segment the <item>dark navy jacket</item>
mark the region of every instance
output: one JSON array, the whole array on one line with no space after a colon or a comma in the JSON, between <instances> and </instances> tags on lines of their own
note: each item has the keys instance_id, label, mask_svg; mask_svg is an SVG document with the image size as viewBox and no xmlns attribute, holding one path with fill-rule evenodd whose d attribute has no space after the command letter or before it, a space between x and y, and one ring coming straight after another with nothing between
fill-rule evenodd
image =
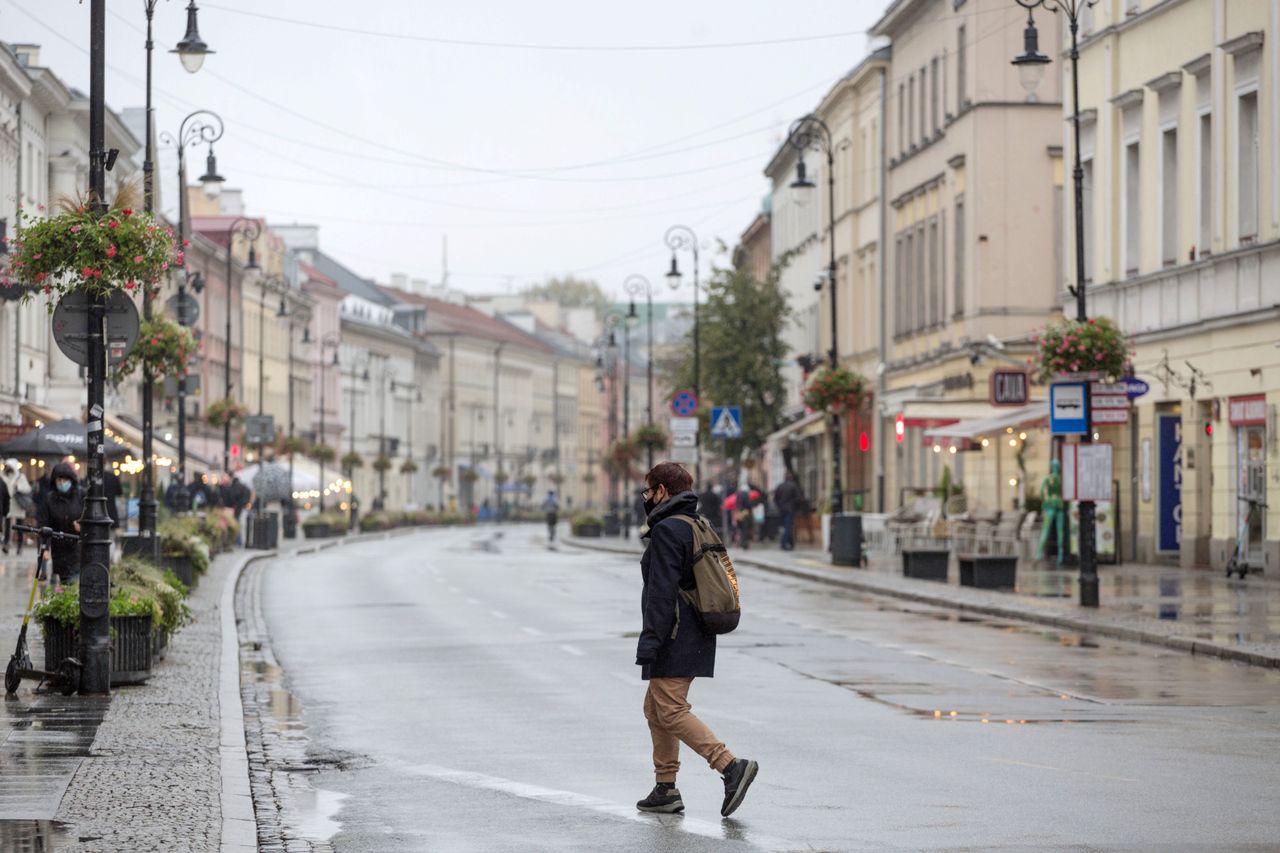
<instances>
[{"instance_id":1,"label":"dark navy jacket","mask_svg":"<svg viewBox=\"0 0 1280 853\"><path fill-rule=\"evenodd\" d=\"M713 677L717 637L703 630L690 606L679 593L680 589L694 589L694 577L692 568L693 536L690 524L671 517L677 515L696 516L698 499L694 492L686 491L659 505L648 517L648 543L641 560L643 625L637 648L637 661L642 663L642 678L646 680L656 677Z\"/></svg>"}]
</instances>

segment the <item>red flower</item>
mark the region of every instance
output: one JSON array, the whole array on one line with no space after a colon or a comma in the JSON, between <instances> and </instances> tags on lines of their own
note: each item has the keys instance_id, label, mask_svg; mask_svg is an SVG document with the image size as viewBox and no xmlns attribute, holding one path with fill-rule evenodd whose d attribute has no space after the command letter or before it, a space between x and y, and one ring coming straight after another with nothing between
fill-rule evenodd
<instances>
[{"instance_id":1,"label":"red flower","mask_svg":"<svg viewBox=\"0 0 1280 853\"><path fill-rule=\"evenodd\" d=\"M132 208L125 207L121 212L123 216L127 217L132 216L133 212Z\"/></svg>"},{"instance_id":2,"label":"red flower","mask_svg":"<svg viewBox=\"0 0 1280 853\"><path fill-rule=\"evenodd\" d=\"M186 248L190 246L190 241L189 239L185 239L181 242L183 242L183 247Z\"/></svg>"},{"instance_id":3,"label":"red flower","mask_svg":"<svg viewBox=\"0 0 1280 853\"><path fill-rule=\"evenodd\" d=\"M158 345L159 343L159 338L154 336L151 340L151 344L154 345Z\"/></svg>"},{"instance_id":4,"label":"red flower","mask_svg":"<svg viewBox=\"0 0 1280 853\"><path fill-rule=\"evenodd\" d=\"M118 251L116 246L113 244L107 248L106 254L108 258L113 258L117 255Z\"/></svg>"},{"instance_id":5,"label":"red flower","mask_svg":"<svg viewBox=\"0 0 1280 853\"><path fill-rule=\"evenodd\" d=\"M176 264L179 266L183 266L185 262L185 253L182 251L178 251L176 257Z\"/></svg>"},{"instance_id":6,"label":"red flower","mask_svg":"<svg viewBox=\"0 0 1280 853\"><path fill-rule=\"evenodd\" d=\"M113 231L119 227L119 222L115 220L108 220L107 227Z\"/></svg>"}]
</instances>

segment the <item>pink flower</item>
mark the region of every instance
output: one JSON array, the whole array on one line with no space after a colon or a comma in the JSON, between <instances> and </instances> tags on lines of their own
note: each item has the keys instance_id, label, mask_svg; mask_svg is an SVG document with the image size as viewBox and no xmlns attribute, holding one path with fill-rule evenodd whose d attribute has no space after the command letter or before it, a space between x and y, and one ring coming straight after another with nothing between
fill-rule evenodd
<instances>
[{"instance_id":1,"label":"pink flower","mask_svg":"<svg viewBox=\"0 0 1280 853\"><path fill-rule=\"evenodd\" d=\"M190 246L190 240L185 238L182 242L184 248L186 248Z\"/></svg>"},{"instance_id":2,"label":"pink flower","mask_svg":"<svg viewBox=\"0 0 1280 853\"><path fill-rule=\"evenodd\" d=\"M108 220L107 227L113 231L119 227L119 222L115 220Z\"/></svg>"},{"instance_id":3,"label":"pink flower","mask_svg":"<svg viewBox=\"0 0 1280 853\"><path fill-rule=\"evenodd\" d=\"M143 260L143 255L135 255L132 261L136 264L141 264Z\"/></svg>"},{"instance_id":4,"label":"pink flower","mask_svg":"<svg viewBox=\"0 0 1280 853\"><path fill-rule=\"evenodd\" d=\"M162 270L167 270L169 269L169 265L168 261L164 261L161 267Z\"/></svg>"},{"instance_id":5,"label":"pink flower","mask_svg":"<svg viewBox=\"0 0 1280 853\"><path fill-rule=\"evenodd\" d=\"M79 233L82 229L82 225L77 224L70 227L71 233Z\"/></svg>"},{"instance_id":6,"label":"pink flower","mask_svg":"<svg viewBox=\"0 0 1280 853\"><path fill-rule=\"evenodd\" d=\"M33 260L38 260L42 259L43 255L43 253L37 253L33 255Z\"/></svg>"},{"instance_id":7,"label":"pink flower","mask_svg":"<svg viewBox=\"0 0 1280 853\"><path fill-rule=\"evenodd\" d=\"M185 253L182 251L178 251L176 255L176 264L179 266L183 266L185 262Z\"/></svg>"},{"instance_id":8,"label":"pink flower","mask_svg":"<svg viewBox=\"0 0 1280 853\"><path fill-rule=\"evenodd\" d=\"M116 246L113 244L107 248L106 254L108 258L113 258L117 255L118 251Z\"/></svg>"}]
</instances>

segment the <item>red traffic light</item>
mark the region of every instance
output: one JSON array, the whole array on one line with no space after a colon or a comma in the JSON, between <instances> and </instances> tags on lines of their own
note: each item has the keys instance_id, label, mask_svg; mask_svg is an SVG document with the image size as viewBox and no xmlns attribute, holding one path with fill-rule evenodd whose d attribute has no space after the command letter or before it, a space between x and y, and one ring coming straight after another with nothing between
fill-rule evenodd
<instances>
[{"instance_id":1,"label":"red traffic light","mask_svg":"<svg viewBox=\"0 0 1280 853\"><path fill-rule=\"evenodd\" d=\"M1204 424L1204 433L1206 437L1213 437L1213 423L1210 421L1206 421Z\"/></svg>"},{"instance_id":2,"label":"red traffic light","mask_svg":"<svg viewBox=\"0 0 1280 853\"><path fill-rule=\"evenodd\" d=\"M865 430L860 432L859 441L859 448L861 452L866 452L869 450L870 442L868 434Z\"/></svg>"},{"instance_id":3,"label":"red traffic light","mask_svg":"<svg viewBox=\"0 0 1280 853\"><path fill-rule=\"evenodd\" d=\"M905 424L903 414L899 413L896 417L895 422L895 433L897 443L902 443L905 438Z\"/></svg>"},{"instance_id":4,"label":"red traffic light","mask_svg":"<svg viewBox=\"0 0 1280 853\"><path fill-rule=\"evenodd\" d=\"M233 458L238 458L240 455L240 444L232 444L230 447L230 456Z\"/></svg>"}]
</instances>

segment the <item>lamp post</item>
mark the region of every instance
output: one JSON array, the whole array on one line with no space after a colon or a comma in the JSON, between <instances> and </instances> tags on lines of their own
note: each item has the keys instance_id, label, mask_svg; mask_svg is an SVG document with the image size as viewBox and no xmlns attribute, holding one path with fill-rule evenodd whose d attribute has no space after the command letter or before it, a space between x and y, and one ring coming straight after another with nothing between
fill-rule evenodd
<instances>
[{"instance_id":1,"label":"lamp post","mask_svg":"<svg viewBox=\"0 0 1280 853\"><path fill-rule=\"evenodd\" d=\"M154 405L153 378L144 364L142 391L142 448L143 464L139 506L139 535L149 540L149 548L153 557L158 556L158 540L155 535L157 516L153 439ZM144 10L146 19L145 129L143 171L144 191L144 211L154 213L154 111L152 101L152 58L154 43L152 36L153 16L158 0L145 0ZM177 53L188 71L193 73L199 69L206 54L211 52L199 37L194 2L188 8L188 33L173 52ZM147 286L144 290L143 311L145 320L152 319L155 291Z\"/></svg>"},{"instance_id":2,"label":"lamp post","mask_svg":"<svg viewBox=\"0 0 1280 853\"><path fill-rule=\"evenodd\" d=\"M336 335L326 335L321 341L319 365L320 369L320 396L319 400L320 412L319 443L322 449L317 455L319 470L320 487L319 508L322 513L325 509L325 497L327 490L324 471L325 462L323 448L327 448L326 437L326 389L327 385L326 372L327 366L339 367L339 356L340 338ZM327 348L334 349L332 362L326 362L324 355Z\"/></svg>"},{"instance_id":3,"label":"lamp post","mask_svg":"<svg viewBox=\"0 0 1280 853\"><path fill-rule=\"evenodd\" d=\"M163 133L160 141L176 146L178 158L179 214L178 232L180 248L186 249L188 214L185 162L185 149L202 142L209 144L205 174L199 178L207 198L214 199L220 194L224 178L218 174L213 144L223 136L223 122L217 114L207 110L197 110L187 115L182 121L177 138ZM178 467L175 505L178 511L190 510L190 497L186 483L186 457L185 442L186 420L186 376L178 376ZM179 306L185 302L188 271L184 262L178 281L177 299ZM190 325L190 318L184 310L178 320L184 325ZM189 9L189 36L194 16L194 3Z\"/></svg>"},{"instance_id":4,"label":"lamp post","mask_svg":"<svg viewBox=\"0 0 1280 853\"><path fill-rule=\"evenodd\" d=\"M683 225L675 225L667 230L664 239L667 246L672 252L670 269L666 274L668 285L674 290L680 286L683 277L678 265L677 253L682 250L691 251L693 263L693 372L694 394L699 406L702 406L700 379L700 329L699 306L699 252L698 239L693 229ZM700 447L701 441L701 429L695 432L695 484L701 484L702 472Z\"/></svg>"},{"instance_id":5,"label":"lamp post","mask_svg":"<svg viewBox=\"0 0 1280 853\"><path fill-rule=\"evenodd\" d=\"M623 357L621 362L623 371L622 440L625 444L629 439L630 391L630 329L637 317L634 302L630 302L628 313L624 315L619 312L612 313L606 318L610 326L609 346L616 351L617 343L614 329L620 324L623 329ZM621 480L622 485L621 497L624 537L629 538L632 507L630 489L630 464L628 459L625 465Z\"/></svg>"},{"instance_id":6,"label":"lamp post","mask_svg":"<svg viewBox=\"0 0 1280 853\"><path fill-rule=\"evenodd\" d=\"M1052 14L1062 11L1067 19L1071 36L1072 116L1074 146L1073 171L1076 283L1070 290L1076 301L1076 319L1082 323L1088 319L1087 309L1083 188L1083 171L1080 146L1080 114L1078 72L1078 43L1079 17L1084 10L1096 4L1097 0L1014 0L1027 11L1028 19L1024 34L1024 52L1012 60L1030 100L1034 100L1034 91L1051 59L1038 50L1038 36L1032 11L1039 6ZM1099 607L1099 581L1097 570L1095 504L1091 501L1080 501L1079 506L1079 589L1081 607ZM1086 424L1086 431L1079 441L1086 444L1092 442L1091 426Z\"/></svg>"},{"instance_id":7,"label":"lamp post","mask_svg":"<svg viewBox=\"0 0 1280 853\"><path fill-rule=\"evenodd\" d=\"M502 483L498 482L503 478L504 471L500 429L500 411L501 357L506 342L499 342L496 347L494 353L493 404L493 415L494 421L493 430L496 459L495 498L497 516L500 521L503 516L503 504L501 491Z\"/></svg>"},{"instance_id":8,"label":"lamp post","mask_svg":"<svg viewBox=\"0 0 1280 853\"><path fill-rule=\"evenodd\" d=\"M385 483L386 468L381 465L383 458L387 456L385 427L386 423L386 393L389 383L394 391L396 371L394 365L389 364L389 356L380 373L380 382L378 456L374 463L379 465L378 470L378 482L379 492L376 509L385 511L386 492Z\"/></svg>"},{"instance_id":9,"label":"lamp post","mask_svg":"<svg viewBox=\"0 0 1280 853\"><path fill-rule=\"evenodd\" d=\"M652 426L654 422L653 395L654 390L653 377L653 289L647 278L638 274L631 274L624 281L624 288L633 299L641 294L645 295L646 305L647 345L646 356L646 424ZM647 449L647 471L654 467L653 449L651 445ZM631 312L634 316L634 301Z\"/></svg>"},{"instance_id":10,"label":"lamp post","mask_svg":"<svg viewBox=\"0 0 1280 853\"><path fill-rule=\"evenodd\" d=\"M276 318L286 319L288 331L287 354L287 393L288 397L287 410L288 431L287 436L291 445L295 436L294 385L293 379L294 345L294 332L293 313L289 310L286 297L282 296ZM288 468L291 499L294 489L294 453L291 449L289 455ZM304 343L309 342L308 331L304 325ZM292 505L289 509L291 515L294 511Z\"/></svg>"},{"instance_id":11,"label":"lamp post","mask_svg":"<svg viewBox=\"0 0 1280 853\"><path fill-rule=\"evenodd\" d=\"M839 365L837 291L835 240L834 146L830 130L824 121L812 113L795 121L789 128L787 143L798 152L796 179L789 185L803 194L816 187L807 177L804 160L805 152L815 148L825 154L827 163L828 205L828 239L830 252L827 273L828 296L830 304L831 345L829 353L830 368L834 371ZM832 514L843 512L840 418L834 410L830 416L830 437L832 449L832 485L830 502Z\"/></svg>"},{"instance_id":12,"label":"lamp post","mask_svg":"<svg viewBox=\"0 0 1280 853\"><path fill-rule=\"evenodd\" d=\"M391 384L392 399L394 404L396 391L401 390L409 392L409 396L406 400L406 440L405 459L413 463L412 438L413 408L414 403L422 404L423 400L421 391L415 383L397 382L393 380ZM408 475L409 486L407 503L411 505L415 504L414 472Z\"/></svg>"},{"instance_id":13,"label":"lamp post","mask_svg":"<svg viewBox=\"0 0 1280 853\"><path fill-rule=\"evenodd\" d=\"M229 402L232 392L231 366L232 310L232 282L234 238L238 232L250 243L247 263L244 268L244 273L259 270L254 244L260 235L260 225L256 220L241 217L233 221L227 232L226 262L225 279L228 299L226 309L224 351L225 364L224 375L224 396ZM230 474L230 448L231 428L229 419L224 425L224 469ZM243 295L243 278L241 291Z\"/></svg>"},{"instance_id":14,"label":"lamp post","mask_svg":"<svg viewBox=\"0 0 1280 853\"><path fill-rule=\"evenodd\" d=\"M363 360L356 359L364 365L361 373L356 373L356 367L354 363L351 371L348 375L352 380L350 391L349 420L349 456L355 456L356 388L355 383L357 379L367 384L371 378L367 365L369 360L367 353ZM348 501L349 526L354 527L356 516L354 487L352 494ZM354 481L354 465L348 467L348 478Z\"/></svg>"}]
</instances>

